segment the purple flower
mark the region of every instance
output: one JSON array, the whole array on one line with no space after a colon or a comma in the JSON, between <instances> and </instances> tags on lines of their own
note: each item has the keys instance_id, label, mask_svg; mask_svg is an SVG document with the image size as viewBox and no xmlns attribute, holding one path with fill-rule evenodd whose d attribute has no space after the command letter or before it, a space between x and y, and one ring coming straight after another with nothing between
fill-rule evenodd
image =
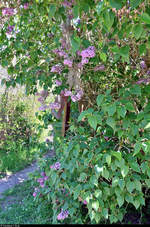
<instances>
[{"instance_id":1,"label":"purple flower","mask_svg":"<svg viewBox=\"0 0 150 227\"><path fill-rule=\"evenodd\" d=\"M68 57L68 54L64 51L61 49L54 49L53 51L56 55L57 53L61 58L62 56L66 58Z\"/></svg>"},{"instance_id":2,"label":"purple flower","mask_svg":"<svg viewBox=\"0 0 150 227\"><path fill-rule=\"evenodd\" d=\"M105 70L105 66L103 65L98 65L100 66L96 66L94 69L94 71L104 71Z\"/></svg>"},{"instance_id":3,"label":"purple flower","mask_svg":"<svg viewBox=\"0 0 150 227\"><path fill-rule=\"evenodd\" d=\"M47 105L42 105L44 106L40 106L39 109L40 111L44 111L49 108L48 107Z\"/></svg>"},{"instance_id":4,"label":"purple flower","mask_svg":"<svg viewBox=\"0 0 150 227\"><path fill-rule=\"evenodd\" d=\"M28 9L29 5L29 3L24 3L23 7L24 7L25 10Z\"/></svg>"},{"instance_id":5,"label":"purple flower","mask_svg":"<svg viewBox=\"0 0 150 227\"><path fill-rule=\"evenodd\" d=\"M44 186L44 182L42 183L41 181L40 185L43 189Z\"/></svg>"},{"instance_id":6,"label":"purple flower","mask_svg":"<svg viewBox=\"0 0 150 227\"><path fill-rule=\"evenodd\" d=\"M62 71L62 66L59 64L52 66L51 71L52 72L59 73L59 75Z\"/></svg>"},{"instance_id":7,"label":"purple flower","mask_svg":"<svg viewBox=\"0 0 150 227\"><path fill-rule=\"evenodd\" d=\"M61 107L61 105L59 103L55 102L54 103L50 103L49 107L52 109L60 109Z\"/></svg>"},{"instance_id":8,"label":"purple flower","mask_svg":"<svg viewBox=\"0 0 150 227\"><path fill-rule=\"evenodd\" d=\"M62 2L62 5L65 7L70 7L68 8L72 7L72 5L74 2L74 0L69 1L65 0Z\"/></svg>"},{"instance_id":9,"label":"purple flower","mask_svg":"<svg viewBox=\"0 0 150 227\"><path fill-rule=\"evenodd\" d=\"M82 64L86 64L90 61L86 58L82 58L81 64L84 65Z\"/></svg>"},{"instance_id":10,"label":"purple flower","mask_svg":"<svg viewBox=\"0 0 150 227\"><path fill-rule=\"evenodd\" d=\"M36 197L37 193L35 192L34 191L33 196Z\"/></svg>"},{"instance_id":11,"label":"purple flower","mask_svg":"<svg viewBox=\"0 0 150 227\"><path fill-rule=\"evenodd\" d=\"M64 96L71 96L72 94L72 92L66 89L64 91Z\"/></svg>"},{"instance_id":12,"label":"purple flower","mask_svg":"<svg viewBox=\"0 0 150 227\"><path fill-rule=\"evenodd\" d=\"M135 83L137 84L142 84L140 83L149 84L150 82L150 78L142 78Z\"/></svg>"},{"instance_id":13,"label":"purple flower","mask_svg":"<svg viewBox=\"0 0 150 227\"><path fill-rule=\"evenodd\" d=\"M67 59L64 60L64 65L68 65L68 67L72 67L73 62L71 61L73 60Z\"/></svg>"},{"instance_id":14,"label":"purple flower","mask_svg":"<svg viewBox=\"0 0 150 227\"><path fill-rule=\"evenodd\" d=\"M107 142L109 139L109 137L105 136L104 137L104 138Z\"/></svg>"},{"instance_id":15,"label":"purple flower","mask_svg":"<svg viewBox=\"0 0 150 227\"><path fill-rule=\"evenodd\" d=\"M47 143L49 143L50 141L47 137L45 141Z\"/></svg>"},{"instance_id":16,"label":"purple flower","mask_svg":"<svg viewBox=\"0 0 150 227\"><path fill-rule=\"evenodd\" d=\"M59 220L63 220L68 217L69 213L69 211L67 210L63 211L63 210L60 211L62 212L58 214L57 219Z\"/></svg>"},{"instance_id":17,"label":"purple flower","mask_svg":"<svg viewBox=\"0 0 150 227\"><path fill-rule=\"evenodd\" d=\"M14 26L8 26L8 28L7 33L11 33L14 29Z\"/></svg>"},{"instance_id":18,"label":"purple flower","mask_svg":"<svg viewBox=\"0 0 150 227\"><path fill-rule=\"evenodd\" d=\"M89 46L88 48L83 50L81 53L82 58L93 58L95 55L95 47L93 46Z\"/></svg>"},{"instance_id":19,"label":"purple flower","mask_svg":"<svg viewBox=\"0 0 150 227\"><path fill-rule=\"evenodd\" d=\"M11 16L15 14L13 13L15 13L13 8L5 8L3 9L2 10L2 15L5 16L3 15L8 15Z\"/></svg>"},{"instance_id":20,"label":"purple flower","mask_svg":"<svg viewBox=\"0 0 150 227\"><path fill-rule=\"evenodd\" d=\"M58 162L56 162L54 166L56 170L60 169L61 164Z\"/></svg>"},{"instance_id":21,"label":"purple flower","mask_svg":"<svg viewBox=\"0 0 150 227\"><path fill-rule=\"evenodd\" d=\"M72 95L71 98L72 101L74 102L78 101L78 97L77 99L76 95Z\"/></svg>"},{"instance_id":22,"label":"purple flower","mask_svg":"<svg viewBox=\"0 0 150 227\"><path fill-rule=\"evenodd\" d=\"M48 180L48 178L50 177L46 176L44 177L44 181Z\"/></svg>"},{"instance_id":23,"label":"purple flower","mask_svg":"<svg viewBox=\"0 0 150 227\"><path fill-rule=\"evenodd\" d=\"M39 183L44 183L44 179L42 178L38 178L37 181Z\"/></svg>"},{"instance_id":24,"label":"purple flower","mask_svg":"<svg viewBox=\"0 0 150 227\"><path fill-rule=\"evenodd\" d=\"M87 201L85 200L84 199L83 204L87 205Z\"/></svg>"},{"instance_id":25,"label":"purple flower","mask_svg":"<svg viewBox=\"0 0 150 227\"><path fill-rule=\"evenodd\" d=\"M83 91L82 90L78 90L76 95L72 95L71 98L73 102L79 101L83 95Z\"/></svg>"},{"instance_id":26,"label":"purple flower","mask_svg":"<svg viewBox=\"0 0 150 227\"><path fill-rule=\"evenodd\" d=\"M45 172L41 172L41 176L45 177L46 175L46 173Z\"/></svg>"},{"instance_id":27,"label":"purple flower","mask_svg":"<svg viewBox=\"0 0 150 227\"><path fill-rule=\"evenodd\" d=\"M147 67L145 63L145 61L141 61L140 64L140 65L142 69L146 69Z\"/></svg>"},{"instance_id":28,"label":"purple flower","mask_svg":"<svg viewBox=\"0 0 150 227\"><path fill-rule=\"evenodd\" d=\"M61 86L62 84L63 83L59 80L56 80L55 82L57 86Z\"/></svg>"},{"instance_id":29,"label":"purple flower","mask_svg":"<svg viewBox=\"0 0 150 227\"><path fill-rule=\"evenodd\" d=\"M150 75L150 70L149 70L145 73L148 75Z\"/></svg>"},{"instance_id":30,"label":"purple flower","mask_svg":"<svg viewBox=\"0 0 150 227\"><path fill-rule=\"evenodd\" d=\"M78 90L76 95L79 99L80 98L83 96L83 91L82 90Z\"/></svg>"},{"instance_id":31,"label":"purple flower","mask_svg":"<svg viewBox=\"0 0 150 227\"><path fill-rule=\"evenodd\" d=\"M50 166L50 168L57 170L60 169L61 165L59 162L54 163L56 164Z\"/></svg>"},{"instance_id":32,"label":"purple flower","mask_svg":"<svg viewBox=\"0 0 150 227\"><path fill-rule=\"evenodd\" d=\"M43 102L44 100L44 98L43 97L39 97L37 100L40 102Z\"/></svg>"}]
</instances>

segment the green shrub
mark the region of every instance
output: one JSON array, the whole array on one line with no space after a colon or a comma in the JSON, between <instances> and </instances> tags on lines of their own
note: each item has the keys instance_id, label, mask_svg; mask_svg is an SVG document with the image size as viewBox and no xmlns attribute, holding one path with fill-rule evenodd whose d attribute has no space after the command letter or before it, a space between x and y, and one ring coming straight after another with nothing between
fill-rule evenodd
<instances>
[{"instance_id":1,"label":"green shrub","mask_svg":"<svg viewBox=\"0 0 150 227\"><path fill-rule=\"evenodd\" d=\"M128 205L131 204L137 209L141 208L145 203L145 189L150 188L150 165L149 161L150 155L150 103L149 105L150 96L149 91L150 85L145 86L133 85L132 86L121 89L117 97L108 90L105 94L98 95L97 100L97 105L81 113L75 124L71 126L66 138L57 140L57 144L60 141L58 148L56 151L56 157L45 162L41 165L42 171L44 171L49 178L44 183L37 195L37 199L46 200L52 204L53 216L53 223L95 223L116 223L122 221ZM60 221L57 217L61 210L61 209L70 211L66 219Z\"/></svg>"},{"instance_id":2,"label":"green shrub","mask_svg":"<svg viewBox=\"0 0 150 227\"><path fill-rule=\"evenodd\" d=\"M8 170L10 171L14 171L18 170L22 168L33 160L35 152L37 148L37 143L39 136L36 129L37 123L34 116L34 110L31 104L31 98L29 97L25 99L23 92L19 92L15 95L11 94L11 92L7 91L1 96L0 109L0 114L1 112L0 119L0 172L4 172Z\"/></svg>"}]
</instances>

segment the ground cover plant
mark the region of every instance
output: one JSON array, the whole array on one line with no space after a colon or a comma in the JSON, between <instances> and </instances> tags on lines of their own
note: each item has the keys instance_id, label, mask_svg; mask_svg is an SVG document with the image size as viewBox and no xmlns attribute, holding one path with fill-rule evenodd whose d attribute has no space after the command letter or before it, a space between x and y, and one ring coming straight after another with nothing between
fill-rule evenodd
<instances>
[{"instance_id":1,"label":"ground cover plant","mask_svg":"<svg viewBox=\"0 0 150 227\"><path fill-rule=\"evenodd\" d=\"M150 16L150 3L146 0L103 0L99 1L95 0L70 0L54 0L12 1L1 2L1 18L3 22L0 41L1 49L0 62L2 66L7 68L10 75L10 80L3 80L7 87L17 84L25 84L27 94L34 93L39 96L38 100L41 104L40 109L43 114L40 118L44 120L43 128L52 123L54 127L54 144L56 155L53 161L40 160L41 172L36 179L38 186L33 194L40 206L43 200L52 205L52 223L95 223L108 222L113 223L122 222L128 205L142 210L150 186L149 159L150 146L149 141L149 113L150 109L149 102L149 68L150 40L149 36ZM48 100L50 89L55 97L54 102ZM37 85L39 84L45 89L38 93ZM11 64L14 57L18 60L16 64ZM86 208L81 213L83 204Z\"/></svg>"},{"instance_id":2,"label":"ground cover plant","mask_svg":"<svg viewBox=\"0 0 150 227\"><path fill-rule=\"evenodd\" d=\"M31 181L32 180L29 180L24 182L19 185L16 185L13 189L9 190L8 190L4 193L4 197L0 200L0 224L47 224L51 222L51 217L50 206L47 205L46 202L41 205L41 209L39 209L38 204L35 204L33 195L32 194L34 190L34 187Z\"/></svg>"}]
</instances>

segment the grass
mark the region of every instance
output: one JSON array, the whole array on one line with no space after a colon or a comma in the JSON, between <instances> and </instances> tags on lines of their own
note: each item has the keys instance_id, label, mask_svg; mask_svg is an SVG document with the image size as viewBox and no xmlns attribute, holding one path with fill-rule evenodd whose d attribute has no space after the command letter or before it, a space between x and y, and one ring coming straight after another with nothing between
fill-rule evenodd
<instances>
[{"instance_id":1,"label":"grass","mask_svg":"<svg viewBox=\"0 0 150 227\"><path fill-rule=\"evenodd\" d=\"M0 224L50 224L51 222L51 216L50 207L46 206L46 202L41 204L41 206L34 201L33 193L34 189L34 187L32 184L31 180L29 180L17 185L12 189L7 190L3 195L4 196L0 201Z\"/></svg>"},{"instance_id":2,"label":"grass","mask_svg":"<svg viewBox=\"0 0 150 227\"><path fill-rule=\"evenodd\" d=\"M32 163L35 158L35 153L37 149L36 147L32 147L26 148L22 146L23 147L18 148L16 153L13 151L6 154L6 152L4 151L0 151L0 177L2 177L9 173L14 173L24 168L28 165Z\"/></svg>"}]
</instances>

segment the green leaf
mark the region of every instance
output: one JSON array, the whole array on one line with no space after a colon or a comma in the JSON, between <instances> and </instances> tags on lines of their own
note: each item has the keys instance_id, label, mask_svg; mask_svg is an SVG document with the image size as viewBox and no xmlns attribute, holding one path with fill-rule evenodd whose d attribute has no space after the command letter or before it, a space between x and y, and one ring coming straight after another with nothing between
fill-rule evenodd
<instances>
[{"instance_id":1,"label":"green leaf","mask_svg":"<svg viewBox=\"0 0 150 227\"><path fill-rule=\"evenodd\" d=\"M76 53L77 50L79 50L81 42L80 38L78 36L72 35L71 38L71 44L73 53Z\"/></svg>"},{"instance_id":2,"label":"green leaf","mask_svg":"<svg viewBox=\"0 0 150 227\"><path fill-rule=\"evenodd\" d=\"M114 22L114 13L113 15L112 11L110 11L106 10L103 15L104 21L104 23L108 30L110 30L110 29L112 26Z\"/></svg>"},{"instance_id":3,"label":"green leaf","mask_svg":"<svg viewBox=\"0 0 150 227\"><path fill-rule=\"evenodd\" d=\"M118 106L117 109L118 116L120 117L120 116L124 118L126 114L126 108L123 106Z\"/></svg>"},{"instance_id":4,"label":"green leaf","mask_svg":"<svg viewBox=\"0 0 150 227\"><path fill-rule=\"evenodd\" d=\"M125 165L124 166L123 165L121 169L121 173L123 177L123 178L127 175L129 171L129 167Z\"/></svg>"},{"instance_id":5,"label":"green leaf","mask_svg":"<svg viewBox=\"0 0 150 227\"><path fill-rule=\"evenodd\" d=\"M134 156L139 153L141 148L142 148L142 146L141 142L136 142L135 146L134 147L134 152L133 156Z\"/></svg>"},{"instance_id":6,"label":"green leaf","mask_svg":"<svg viewBox=\"0 0 150 227\"><path fill-rule=\"evenodd\" d=\"M101 198L102 196L102 191L101 190L97 190L94 192L94 196L97 198Z\"/></svg>"},{"instance_id":7,"label":"green leaf","mask_svg":"<svg viewBox=\"0 0 150 227\"><path fill-rule=\"evenodd\" d=\"M100 59L105 62L106 62L107 58L107 55L103 52L101 52L100 55Z\"/></svg>"},{"instance_id":8,"label":"green leaf","mask_svg":"<svg viewBox=\"0 0 150 227\"><path fill-rule=\"evenodd\" d=\"M136 9L137 5L138 7L141 2L141 0L130 0L130 5L133 10L135 7Z\"/></svg>"},{"instance_id":9,"label":"green leaf","mask_svg":"<svg viewBox=\"0 0 150 227\"><path fill-rule=\"evenodd\" d=\"M107 179L109 178L109 173L105 168L102 173L102 176Z\"/></svg>"},{"instance_id":10,"label":"green leaf","mask_svg":"<svg viewBox=\"0 0 150 227\"><path fill-rule=\"evenodd\" d=\"M135 186L134 182L130 181L128 181L126 185L127 189L131 194L132 192L135 188Z\"/></svg>"},{"instance_id":11,"label":"green leaf","mask_svg":"<svg viewBox=\"0 0 150 227\"><path fill-rule=\"evenodd\" d=\"M109 2L112 8L116 8L117 10L122 8L122 2L117 0L109 0Z\"/></svg>"},{"instance_id":12,"label":"green leaf","mask_svg":"<svg viewBox=\"0 0 150 227\"><path fill-rule=\"evenodd\" d=\"M48 9L48 16L50 19L55 15L56 9L56 5L54 4L50 4L50 5Z\"/></svg>"},{"instance_id":13,"label":"green leaf","mask_svg":"<svg viewBox=\"0 0 150 227\"><path fill-rule=\"evenodd\" d=\"M81 185L77 185L73 193L74 193L74 199L77 199L80 194L82 188Z\"/></svg>"},{"instance_id":14,"label":"green leaf","mask_svg":"<svg viewBox=\"0 0 150 227\"><path fill-rule=\"evenodd\" d=\"M97 224L98 224L101 218L101 213L100 212L96 212L94 218Z\"/></svg>"},{"instance_id":15,"label":"green leaf","mask_svg":"<svg viewBox=\"0 0 150 227\"><path fill-rule=\"evenodd\" d=\"M135 199L133 202L133 206L134 205L136 209L138 209L140 205L141 204L139 200Z\"/></svg>"},{"instance_id":16,"label":"green leaf","mask_svg":"<svg viewBox=\"0 0 150 227\"><path fill-rule=\"evenodd\" d=\"M139 44L139 48L138 46L140 56L144 54L146 54L146 45L145 44L141 44L140 46Z\"/></svg>"},{"instance_id":17,"label":"green leaf","mask_svg":"<svg viewBox=\"0 0 150 227\"><path fill-rule=\"evenodd\" d=\"M140 24L136 24L135 26L134 24L133 32L136 39L139 39L143 31L143 26Z\"/></svg>"},{"instance_id":18,"label":"green leaf","mask_svg":"<svg viewBox=\"0 0 150 227\"><path fill-rule=\"evenodd\" d=\"M145 182L146 183L149 188L150 186L150 179L146 179Z\"/></svg>"},{"instance_id":19,"label":"green leaf","mask_svg":"<svg viewBox=\"0 0 150 227\"><path fill-rule=\"evenodd\" d=\"M80 181L84 181L86 179L87 175L86 173L81 173L79 179Z\"/></svg>"},{"instance_id":20,"label":"green leaf","mask_svg":"<svg viewBox=\"0 0 150 227\"><path fill-rule=\"evenodd\" d=\"M96 130L97 124L97 120L96 116L92 115L93 116L88 116L88 122L93 129Z\"/></svg>"},{"instance_id":21,"label":"green leaf","mask_svg":"<svg viewBox=\"0 0 150 227\"><path fill-rule=\"evenodd\" d=\"M140 172L140 167L136 161L132 162L131 161L130 165L133 170L137 172Z\"/></svg>"},{"instance_id":22,"label":"green leaf","mask_svg":"<svg viewBox=\"0 0 150 227\"><path fill-rule=\"evenodd\" d=\"M113 116L116 111L116 104L110 104L112 105L108 106L107 111L108 111L108 115L111 116Z\"/></svg>"},{"instance_id":23,"label":"green leaf","mask_svg":"<svg viewBox=\"0 0 150 227\"><path fill-rule=\"evenodd\" d=\"M92 208L96 211L98 211L99 205L99 201L98 200L93 202L92 203Z\"/></svg>"},{"instance_id":24,"label":"green leaf","mask_svg":"<svg viewBox=\"0 0 150 227\"><path fill-rule=\"evenodd\" d=\"M146 129L150 128L150 122L143 128Z\"/></svg>"},{"instance_id":25,"label":"green leaf","mask_svg":"<svg viewBox=\"0 0 150 227\"><path fill-rule=\"evenodd\" d=\"M148 176L150 177L150 170L148 166L147 172L146 170Z\"/></svg>"},{"instance_id":26,"label":"green leaf","mask_svg":"<svg viewBox=\"0 0 150 227\"><path fill-rule=\"evenodd\" d=\"M102 214L106 220L107 218L108 220L108 208L103 208L102 210Z\"/></svg>"},{"instance_id":27,"label":"green leaf","mask_svg":"<svg viewBox=\"0 0 150 227\"><path fill-rule=\"evenodd\" d=\"M128 203L133 203L133 196L129 194L126 194L125 199Z\"/></svg>"},{"instance_id":28,"label":"green leaf","mask_svg":"<svg viewBox=\"0 0 150 227\"><path fill-rule=\"evenodd\" d=\"M114 177L112 180L112 187L114 187L118 186L119 177L118 179L118 177Z\"/></svg>"},{"instance_id":29,"label":"green leaf","mask_svg":"<svg viewBox=\"0 0 150 227\"><path fill-rule=\"evenodd\" d=\"M106 123L107 124L115 130L115 125L116 125L115 121L112 117L108 117L110 118L107 118Z\"/></svg>"},{"instance_id":30,"label":"green leaf","mask_svg":"<svg viewBox=\"0 0 150 227\"><path fill-rule=\"evenodd\" d=\"M125 106L128 111L135 112L135 110L133 104L130 102L129 102L125 104Z\"/></svg>"},{"instance_id":31,"label":"green leaf","mask_svg":"<svg viewBox=\"0 0 150 227\"><path fill-rule=\"evenodd\" d=\"M150 24L150 17L147 13L143 13L141 16L141 21L147 24Z\"/></svg>"},{"instance_id":32,"label":"green leaf","mask_svg":"<svg viewBox=\"0 0 150 227\"><path fill-rule=\"evenodd\" d=\"M136 190L141 191L142 186L140 181L136 180L134 182Z\"/></svg>"},{"instance_id":33,"label":"green leaf","mask_svg":"<svg viewBox=\"0 0 150 227\"><path fill-rule=\"evenodd\" d=\"M118 184L121 190L123 191L123 190L125 186L125 181L123 179L119 179Z\"/></svg>"},{"instance_id":34,"label":"green leaf","mask_svg":"<svg viewBox=\"0 0 150 227\"><path fill-rule=\"evenodd\" d=\"M54 171L51 175L52 181L54 185L57 177L57 173L55 172Z\"/></svg>"},{"instance_id":35,"label":"green leaf","mask_svg":"<svg viewBox=\"0 0 150 227\"><path fill-rule=\"evenodd\" d=\"M92 186L96 185L97 187L98 183L98 180L96 176L92 175L90 178L90 183Z\"/></svg>"},{"instance_id":36,"label":"green leaf","mask_svg":"<svg viewBox=\"0 0 150 227\"><path fill-rule=\"evenodd\" d=\"M78 118L78 122L82 120L83 118L92 113L93 113L93 109L91 108L87 109L89 110L82 111Z\"/></svg>"},{"instance_id":37,"label":"green leaf","mask_svg":"<svg viewBox=\"0 0 150 227\"><path fill-rule=\"evenodd\" d=\"M107 164L110 165L111 163L111 156L107 154L106 159Z\"/></svg>"},{"instance_id":38,"label":"green leaf","mask_svg":"<svg viewBox=\"0 0 150 227\"><path fill-rule=\"evenodd\" d=\"M96 12L99 14L102 12L104 3L103 2L99 2L96 6Z\"/></svg>"},{"instance_id":39,"label":"green leaf","mask_svg":"<svg viewBox=\"0 0 150 227\"><path fill-rule=\"evenodd\" d=\"M124 203L124 197L120 195L117 195L117 201L120 208Z\"/></svg>"},{"instance_id":40,"label":"green leaf","mask_svg":"<svg viewBox=\"0 0 150 227\"><path fill-rule=\"evenodd\" d=\"M79 12L79 7L80 6L76 5L74 6L72 12L73 10L73 14L74 18L78 18Z\"/></svg>"},{"instance_id":41,"label":"green leaf","mask_svg":"<svg viewBox=\"0 0 150 227\"><path fill-rule=\"evenodd\" d=\"M134 95L141 95L141 89L139 85L136 84L134 85L133 86L130 90L130 93Z\"/></svg>"},{"instance_id":42,"label":"green leaf","mask_svg":"<svg viewBox=\"0 0 150 227\"><path fill-rule=\"evenodd\" d=\"M98 106L101 106L102 102L103 102L104 96L105 95L101 94L97 96L96 101Z\"/></svg>"},{"instance_id":43,"label":"green leaf","mask_svg":"<svg viewBox=\"0 0 150 227\"><path fill-rule=\"evenodd\" d=\"M128 46L124 46L122 47L121 47L119 52L122 57L128 57L129 55L129 51L130 47Z\"/></svg>"},{"instance_id":44,"label":"green leaf","mask_svg":"<svg viewBox=\"0 0 150 227\"><path fill-rule=\"evenodd\" d=\"M117 151L119 152L113 151L112 153L113 157L114 155L120 162L122 158L121 152Z\"/></svg>"}]
</instances>

